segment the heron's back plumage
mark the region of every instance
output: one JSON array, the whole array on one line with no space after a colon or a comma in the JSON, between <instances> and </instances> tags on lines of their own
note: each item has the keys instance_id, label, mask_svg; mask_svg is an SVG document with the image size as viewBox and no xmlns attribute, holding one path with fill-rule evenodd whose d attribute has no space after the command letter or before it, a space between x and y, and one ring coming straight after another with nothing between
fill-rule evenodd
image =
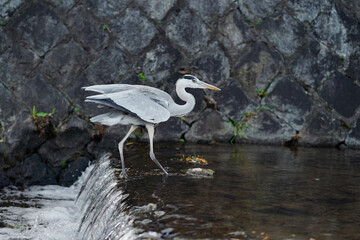
<instances>
[{"instance_id":1,"label":"heron's back plumage","mask_svg":"<svg viewBox=\"0 0 360 240\"><path fill-rule=\"evenodd\" d=\"M116 84L112 84L108 85L96 85L83 88L87 91L92 91L100 93L96 95L88 96L85 101L88 102L92 102L110 107L117 110L136 116L145 122L154 123L158 123L166 121L170 118L169 106L173 101L169 94L161 90L146 86L138 85Z\"/></svg>"}]
</instances>

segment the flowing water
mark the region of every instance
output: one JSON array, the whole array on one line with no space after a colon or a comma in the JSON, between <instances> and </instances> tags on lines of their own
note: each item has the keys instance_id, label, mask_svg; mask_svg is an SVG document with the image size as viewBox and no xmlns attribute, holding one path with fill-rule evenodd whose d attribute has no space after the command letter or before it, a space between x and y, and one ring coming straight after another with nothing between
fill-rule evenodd
<instances>
[{"instance_id":1,"label":"flowing water","mask_svg":"<svg viewBox=\"0 0 360 240\"><path fill-rule=\"evenodd\" d=\"M111 161L105 156L87 169L77 183L68 188L57 186L31 187L25 190L7 189L0 192L0 239L167 239L259 239L263 240L276 239L323 239L327 240L360 239L360 151L350 150L299 148L293 151L287 148L271 146L239 145L156 144L155 151L158 159L169 172L169 177L165 178L148 156L148 146L144 144L129 145L125 153L126 164L129 169L129 180L118 179L118 169L113 167L116 156ZM212 169L215 173L212 177L196 177L187 175L185 170L196 167ZM180 160L183 154L197 154L208 161L208 165L192 165ZM77 195L81 191L80 195L76 202Z\"/></svg>"}]
</instances>

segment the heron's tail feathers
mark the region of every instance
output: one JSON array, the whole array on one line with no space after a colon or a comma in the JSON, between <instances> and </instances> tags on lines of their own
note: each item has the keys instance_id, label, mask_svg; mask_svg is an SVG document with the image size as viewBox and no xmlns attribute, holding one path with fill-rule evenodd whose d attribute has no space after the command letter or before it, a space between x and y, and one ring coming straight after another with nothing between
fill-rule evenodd
<instances>
[{"instance_id":1,"label":"heron's tail feathers","mask_svg":"<svg viewBox=\"0 0 360 240\"><path fill-rule=\"evenodd\" d=\"M91 118L90 121L94 123L99 123L103 125L112 126L117 124L124 125L134 125L141 126L145 125L145 121L144 121L137 117L133 115L129 114L125 112L115 111L116 112L111 112L99 115Z\"/></svg>"}]
</instances>

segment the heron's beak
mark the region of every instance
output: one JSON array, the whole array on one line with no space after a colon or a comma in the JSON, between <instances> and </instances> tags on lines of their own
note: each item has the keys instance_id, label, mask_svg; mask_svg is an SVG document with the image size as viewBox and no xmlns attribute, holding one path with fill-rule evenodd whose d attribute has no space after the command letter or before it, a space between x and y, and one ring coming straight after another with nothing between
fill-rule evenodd
<instances>
[{"instance_id":1,"label":"heron's beak","mask_svg":"<svg viewBox=\"0 0 360 240\"><path fill-rule=\"evenodd\" d=\"M213 90L220 91L221 89L209 84L205 83L203 83L204 88L212 89Z\"/></svg>"}]
</instances>

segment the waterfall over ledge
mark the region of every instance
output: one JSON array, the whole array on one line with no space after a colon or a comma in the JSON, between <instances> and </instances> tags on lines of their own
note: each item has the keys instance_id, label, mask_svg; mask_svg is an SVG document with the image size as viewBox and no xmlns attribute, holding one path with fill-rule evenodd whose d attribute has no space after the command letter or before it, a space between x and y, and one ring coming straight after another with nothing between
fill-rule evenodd
<instances>
[{"instance_id":1,"label":"waterfall over ledge","mask_svg":"<svg viewBox=\"0 0 360 240\"><path fill-rule=\"evenodd\" d=\"M7 188L0 192L0 221L3 226L0 230L0 239L34 239L38 240L53 239L59 240L72 239L96 240L99 239L132 239L136 238L136 231L132 226L133 221L130 216L123 212L126 207L125 200L127 196L123 194L122 189L118 185L115 175L116 169L110 166L109 153L100 158L97 162L91 165L85 170L80 178L71 187L64 187L55 185L39 186L32 186L22 191L16 188Z\"/></svg>"}]
</instances>

